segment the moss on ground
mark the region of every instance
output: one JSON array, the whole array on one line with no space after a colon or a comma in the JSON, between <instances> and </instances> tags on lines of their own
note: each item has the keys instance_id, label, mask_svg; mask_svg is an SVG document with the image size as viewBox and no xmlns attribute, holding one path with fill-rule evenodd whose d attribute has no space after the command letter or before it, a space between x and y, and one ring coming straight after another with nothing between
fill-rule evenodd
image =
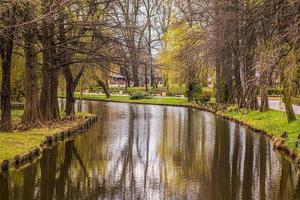
<instances>
[{"instance_id":1,"label":"moss on ground","mask_svg":"<svg viewBox=\"0 0 300 200\"><path fill-rule=\"evenodd\" d=\"M53 135L67 129L75 126L79 123L83 121L85 117L92 116L88 113L76 113L77 116L80 116L73 121L64 121L60 123L44 126L40 128L35 128L25 131L15 130L12 132L6 133L8 132L0 132L0 162L6 159L11 159L18 155L25 153L31 150L40 144L45 138L45 137ZM12 117L15 122L21 119L22 111L12 111Z\"/></svg>"}]
</instances>

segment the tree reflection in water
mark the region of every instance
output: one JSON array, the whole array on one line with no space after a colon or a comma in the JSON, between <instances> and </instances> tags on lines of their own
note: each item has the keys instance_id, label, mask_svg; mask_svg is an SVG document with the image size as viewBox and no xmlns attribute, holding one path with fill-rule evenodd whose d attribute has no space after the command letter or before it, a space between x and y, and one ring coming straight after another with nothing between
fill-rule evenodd
<instances>
[{"instance_id":1,"label":"tree reflection in water","mask_svg":"<svg viewBox=\"0 0 300 200\"><path fill-rule=\"evenodd\" d=\"M298 177L298 171L295 167L274 153L268 140L263 137L233 123L218 118L211 114L190 109L167 107L91 102L84 102L80 105L80 109L97 113L99 120L87 133L51 148L46 149L41 159L26 168L1 175L0 180L0 199L41 199L45 200L56 199L198 199L295 199L299 198L300 179Z\"/></svg>"}]
</instances>

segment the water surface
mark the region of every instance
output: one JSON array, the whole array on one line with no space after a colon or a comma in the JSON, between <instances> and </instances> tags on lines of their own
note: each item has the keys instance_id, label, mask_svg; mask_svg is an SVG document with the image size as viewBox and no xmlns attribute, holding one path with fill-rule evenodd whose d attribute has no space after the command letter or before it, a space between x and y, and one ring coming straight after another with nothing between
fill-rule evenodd
<instances>
[{"instance_id":1,"label":"water surface","mask_svg":"<svg viewBox=\"0 0 300 200\"><path fill-rule=\"evenodd\" d=\"M88 101L78 105L78 109L95 113L99 117L98 121L88 132L46 150L40 160L23 169L12 171L8 174L2 174L0 180L0 200L39 199L45 200L56 199L138 199L152 200L169 199L175 200L194 199L204 200L267 199L289 200L300 198L300 181L297 168L282 158L273 151L272 146L266 138L234 123L219 118L210 113L184 108L143 105L134 105L119 103L105 103Z\"/></svg>"}]
</instances>

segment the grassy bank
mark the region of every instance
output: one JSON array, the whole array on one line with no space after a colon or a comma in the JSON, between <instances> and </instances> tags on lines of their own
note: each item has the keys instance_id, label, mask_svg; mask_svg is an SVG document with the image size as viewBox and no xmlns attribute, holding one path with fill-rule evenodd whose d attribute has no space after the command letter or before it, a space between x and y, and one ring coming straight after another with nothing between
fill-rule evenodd
<instances>
[{"instance_id":1,"label":"grassy bank","mask_svg":"<svg viewBox=\"0 0 300 200\"><path fill-rule=\"evenodd\" d=\"M174 86L176 85L169 87L169 89L168 89L165 87L153 88L149 87L147 92L151 94L160 94L163 92L165 92L168 96L185 95L186 93L186 87L182 86ZM145 87L129 87L126 91L125 87L110 87L109 89L111 93L119 93L121 90L125 95L125 93L129 94L133 94L137 92L146 92L146 91ZM100 87L93 87L89 89L91 90L89 91L96 92L104 92L102 88ZM213 94L213 88L205 87L203 87L203 91Z\"/></svg>"},{"instance_id":2,"label":"grassy bank","mask_svg":"<svg viewBox=\"0 0 300 200\"><path fill-rule=\"evenodd\" d=\"M172 104L183 105L188 103L186 98L164 97L162 98L160 97L154 97L150 99L132 100L131 101L130 96L116 96L112 95L108 100L105 95L93 94L83 94L82 97L83 99L90 100L112 101L119 102L138 103L159 104L172 105ZM79 99L80 98L80 94L79 93L75 93L75 97Z\"/></svg>"},{"instance_id":3,"label":"grassy bank","mask_svg":"<svg viewBox=\"0 0 300 200\"><path fill-rule=\"evenodd\" d=\"M91 116L91 114L85 113L78 113L76 118L74 121L70 121L70 120L43 126L39 128L34 128L26 131L16 130L10 133L4 132L0 132L0 164L4 160L8 160L13 158L17 155L28 152L40 144L47 136L51 136L57 133L75 126L85 120L85 118ZM14 123L20 121L22 115L22 111L12 111L12 115Z\"/></svg>"},{"instance_id":4,"label":"grassy bank","mask_svg":"<svg viewBox=\"0 0 300 200\"><path fill-rule=\"evenodd\" d=\"M298 136L300 133L300 115L297 115L297 121L290 123L287 122L286 116L284 112L273 110L267 111L269 112L249 111L244 109L238 110L233 106L228 108L224 111L218 111L218 113L229 117L234 118L251 126L256 129L263 130L270 135L272 135L277 138L280 138L282 134L286 131L288 133L288 137L284 139L285 143L291 151L292 150L298 153L300 152L300 147L295 147L295 143L300 140L298 140ZM166 98L155 97L151 99L135 100L131 100L129 96L113 96L109 99L103 96L96 94L85 94L81 97L84 99L91 100L112 101L119 102L138 103L155 104L165 105L192 106L198 105L194 102L188 104L187 99L183 98L179 98L165 97ZM76 94L76 97L79 98L79 94Z\"/></svg>"},{"instance_id":5,"label":"grassy bank","mask_svg":"<svg viewBox=\"0 0 300 200\"><path fill-rule=\"evenodd\" d=\"M244 122L257 129L263 130L267 133L277 138L281 138L282 134L287 131L288 137L284 139L285 145L291 150L298 153L300 152L300 147L295 146L296 142L300 141L297 136L300 134L300 115L297 115L297 121L288 124L285 113L280 111L271 110L267 112L251 111L243 110L237 111L234 109L229 108L224 114L228 116L236 119L240 121Z\"/></svg>"}]
</instances>

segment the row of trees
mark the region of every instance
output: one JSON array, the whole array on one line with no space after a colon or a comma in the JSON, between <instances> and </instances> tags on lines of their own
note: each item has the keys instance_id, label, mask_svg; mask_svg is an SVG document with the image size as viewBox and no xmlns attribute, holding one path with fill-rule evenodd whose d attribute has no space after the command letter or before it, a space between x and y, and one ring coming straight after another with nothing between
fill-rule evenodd
<instances>
[{"instance_id":1,"label":"row of trees","mask_svg":"<svg viewBox=\"0 0 300 200\"><path fill-rule=\"evenodd\" d=\"M110 17L109 22L114 28L114 34L120 42L117 48L117 52L124 58L125 62L120 67L121 74L126 78L126 86L129 87L132 79L134 87L145 86L146 90L148 90L148 84L152 87L157 87L157 76L158 76L156 68L155 59L157 52L163 44L161 42L161 37L167 26L166 13L170 13L170 5L168 1L162 0L117 0L112 2L112 8L109 12Z\"/></svg>"},{"instance_id":2,"label":"row of trees","mask_svg":"<svg viewBox=\"0 0 300 200\"><path fill-rule=\"evenodd\" d=\"M109 97L107 81L108 73L122 73L126 78L129 87L133 76L134 86L141 86L141 74L143 74L146 87L150 76L150 83L154 88L155 82L155 72L152 51L153 46L157 45L159 34L153 27L155 22L159 1L144 1L140 0L118 1L95 0L91 1L79 0L40 0L36 1L22 0L20 1L1 1L0 6L0 47L2 80L1 91L1 130L8 131L12 129L11 109L12 89L11 80L15 80L14 74L10 74L17 64L22 76L20 85L25 98L25 104L22 122L34 125L53 120L60 120L60 113L57 99L58 93L59 77L63 76L65 81L66 99L66 115L70 116L74 115L74 107L75 101L74 92L83 74L88 73L95 83L104 88Z\"/></svg>"},{"instance_id":3,"label":"row of trees","mask_svg":"<svg viewBox=\"0 0 300 200\"><path fill-rule=\"evenodd\" d=\"M2 2L0 9L1 14L0 45L2 72L1 103L1 129L7 131L11 130L12 126L11 113L11 71L13 60L22 58L25 75L24 85L25 103L24 112L22 120L23 123L38 124L44 121L55 120L60 120L60 113L57 99L58 97L58 76L60 72L63 72L66 82L67 103L65 111L67 115L74 115L74 90L85 67L79 67L74 64L78 63L82 63L83 60L88 61L92 59L94 61L102 59L103 55L96 40L101 37L101 43L104 37L97 35L102 29L103 21L101 12L103 11L108 3L87 3L84 1L53 1L49 0L33 1L14 1Z\"/></svg>"},{"instance_id":4,"label":"row of trees","mask_svg":"<svg viewBox=\"0 0 300 200\"><path fill-rule=\"evenodd\" d=\"M267 88L271 86L283 87L283 101L285 105L287 117L289 122L293 121L296 119L292 106L292 93L299 84L299 64L297 59L299 43L298 33L300 3L296 1L277 0L249 1L233 0L235 1L218 1L214 5L215 16L216 20L214 24L215 30L214 36L215 40L216 58L215 56L217 84L217 101L221 103L230 102L236 102L241 108L245 107L249 109L258 109L257 91L261 97L261 103L260 110L265 111L269 110Z\"/></svg>"},{"instance_id":5,"label":"row of trees","mask_svg":"<svg viewBox=\"0 0 300 200\"><path fill-rule=\"evenodd\" d=\"M66 114L72 116L74 112L74 92L81 77L89 66L90 75L98 85L104 88L108 96L107 81L109 73L121 73L126 79L126 86L129 87L132 79L135 86L145 85L147 90L149 82L152 87L157 87L155 58L160 48L163 52L158 59L166 82L173 80L185 84L187 88L189 100L193 99L193 92L205 85L208 77L214 80L214 71L216 86L216 99L218 103L237 103L240 108L258 109L257 93L261 96L261 111L269 110L267 90L270 86L282 87L285 106L289 122L295 120L291 102L292 96L298 93L300 71L298 66L299 54L298 50L299 44L298 28L299 22L299 2L284 0L269 0L257 1L235 0L201 1L187 0L183 1L169 0L118 0L114 1L96 0L92 1L78 0L43 0L35 1L24 0L20 1L2 1L0 8L1 17L0 30L0 50L2 70L1 101L1 130L10 130L12 126L11 119L11 95L12 65L18 62L24 72L24 86L25 104L23 122L37 124L44 121L61 119L57 99L57 91L60 74L64 76L66 91Z\"/></svg>"},{"instance_id":6,"label":"row of trees","mask_svg":"<svg viewBox=\"0 0 300 200\"><path fill-rule=\"evenodd\" d=\"M202 85L200 80L208 76L207 71L215 70L216 96L217 103L235 103L241 108L256 109L260 108L261 112L269 110L267 87L278 87L283 88L283 99L286 109L287 118L290 122L296 119L292 106L292 95L297 95L300 81L299 70L299 30L300 15L299 11L300 5L299 1L277 0L250 1L242 0L219 0L211 1L205 0L199 1L187 0L185 1L174 1L173 6L176 14L172 23L172 27L169 32L165 33L165 38L168 38L172 29L178 31L184 27L184 31L178 39L177 44L170 44L170 41L165 39L165 44L170 45L163 52L168 53L172 49L177 49L177 53L172 54L171 58L167 58L162 53L162 60L170 60L177 62L173 65L188 67L183 72L175 71L175 73L181 77L187 77L184 82L188 87L188 91L195 91L194 87L198 84ZM260 95L261 104L258 103L257 94ZM164 65L169 62L163 61ZM192 96L188 99L192 100Z\"/></svg>"}]
</instances>

